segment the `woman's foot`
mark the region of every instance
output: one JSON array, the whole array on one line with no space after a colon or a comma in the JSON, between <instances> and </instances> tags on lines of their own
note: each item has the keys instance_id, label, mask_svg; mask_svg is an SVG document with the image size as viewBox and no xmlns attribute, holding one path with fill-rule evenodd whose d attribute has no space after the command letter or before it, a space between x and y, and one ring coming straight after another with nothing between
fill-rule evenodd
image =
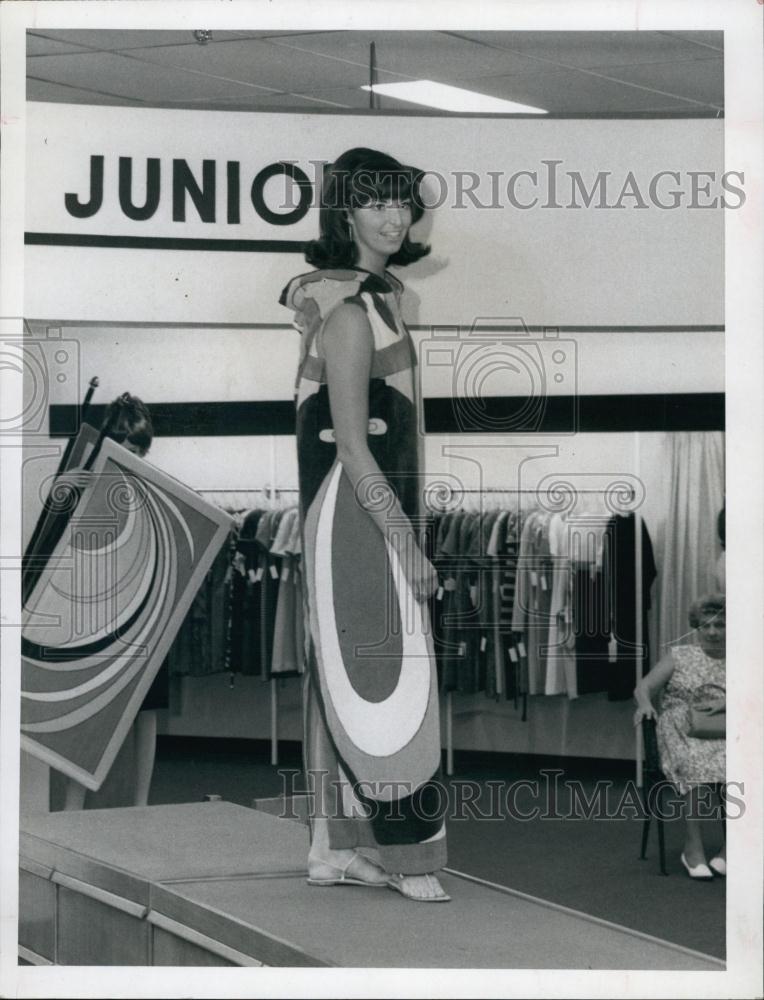
<instances>
[{"instance_id":1,"label":"woman's foot","mask_svg":"<svg viewBox=\"0 0 764 1000\"><path fill-rule=\"evenodd\" d=\"M681 855L681 861L687 872L690 878L697 880L709 880L713 879L713 873L705 861L699 862L694 864L690 862L684 851Z\"/></svg>"},{"instance_id":2,"label":"woman's foot","mask_svg":"<svg viewBox=\"0 0 764 1000\"><path fill-rule=\"evenodd\" d=\"M709 861L709 868L717 875L725 877L727 873L726 864L726 844L724 844L716 856Z\"/></svg>"},{"instance_id":3,"label":"woman's foot","mask_svg":"<svg viewBox=\"0 0 764 1000\"><path fill-rule=\"evenodd\" d=\"M702 841L698 838L694 837L689 837L685 839L682 853L688 865L692 867L699 865L707 865L705 852Z\"/></svg>"},{"instance_id":4,"label":"woman's foot","mask_svg":"<svg viewBox=\"0 0 764 1000\"><path fill-rule=\"evenodd\" d=\"M389 888L393 889L408 899L419 902L449 902L451 897L446 894L437 878L431 874L421 875L399 875L391 876L388 884Z\"/></svg>"},{"instance_id":5,"label":"woman's foot","mask_svg":"<svg viewBox=\"0 0 764 1000\"><path fill-rule=\"evenodd\" d=\"M388 873L368 859L352 850L330 851L331 857L308 857L308 884L313 885L327 886L340 885L357 885L371 887L381 887L387 885L390 878Z\"/></svg>"}]
</instances>

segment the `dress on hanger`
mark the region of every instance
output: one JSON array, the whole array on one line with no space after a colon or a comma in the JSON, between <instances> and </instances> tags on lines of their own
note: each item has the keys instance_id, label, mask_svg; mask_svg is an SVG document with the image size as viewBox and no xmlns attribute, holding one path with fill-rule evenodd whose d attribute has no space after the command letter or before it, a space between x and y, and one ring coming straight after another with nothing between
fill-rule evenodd
<instances>
[{"instance_id":1,"label":"dress on hanger","mask_svg":"<svg viewBox=\"0 0 764 1000\"><path fill-rule=\"evenodd\" d=\"M561 513L554 513L549 524L549 540L550 552L553 558L552 593L550 608L549 648L547 662L545 691L547 695L566 693L570 699L577 697L575 639L573 631L573 592L570 544L571 536L567 519Z\"/></svg>"},{"instance_id":2,"label":"dress on hanger","mask_svg":"<svg viewBox=\"0 0 764 1000\"><path fill-rule=\"evenodd\" d=\"M331 848L373 847L386 871L408 874L431 872L445 865L446 851L443 798L438 780L441 754L436 669L427 605L414 601L395 552L357 498L339 460L332 425L321 338L324 321L340 303L350 301L364 309L374 342L369 382L368 447L409 518L418 518L420 436L418 428L414 346L400 316L401 283L390 274L380 277L356 268L310 272L293 279L283 292L280 302L295 311L295 324L302 336L296 391L296 418L304 590L309 621L305 751L308 782L323 773L339 792L334 796L322 785L316 789L316 807L327 820Z\"/></svg>"}]
</instances>

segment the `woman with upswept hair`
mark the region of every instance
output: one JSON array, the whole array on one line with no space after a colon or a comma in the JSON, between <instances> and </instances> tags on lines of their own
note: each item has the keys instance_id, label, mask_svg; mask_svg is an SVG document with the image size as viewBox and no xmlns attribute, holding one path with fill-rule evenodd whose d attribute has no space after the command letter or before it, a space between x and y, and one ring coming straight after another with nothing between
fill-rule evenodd
<instances>
[{"instance_id":1,"label":"woman with upswept hair","mask_svg":"<svg viewBox=\"0 0 764 1000\"><path fill-rule=\"evenodd\" d=\"M415 350L399 310L403 285L386 267L409 265L430 251L410 237L409 228L422 217L421 172L378 151L357 147L342 154L325 173L321 197L319 239L307 245L306 260L318 269L294 278L283 292L281 302L293 310L302 338L296 389L298 456L307 630L304 755L309 794L313 793L308 880L314 886L354 885L392 888L415 902L441 902L449 899L434 873L445 865L445 790L439 780L440 746L436 671L426 603L438 585L436 572L421 549L419 532L420 444Z\"/></svg>"}]
</instances>

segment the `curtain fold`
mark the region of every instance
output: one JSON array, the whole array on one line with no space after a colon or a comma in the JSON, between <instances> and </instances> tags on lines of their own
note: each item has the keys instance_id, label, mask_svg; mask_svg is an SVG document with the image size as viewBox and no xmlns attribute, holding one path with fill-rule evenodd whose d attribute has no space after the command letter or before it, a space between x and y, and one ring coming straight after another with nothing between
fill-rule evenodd
<instances>
[{"instance_id":1,"label":"curtain fold","mask_svg":"<svg viewBox=\"0 0 764 1000\"><path fill-rule=\"evenodd\" d=\"M717 590L715 572L721 549L717 531L717 518L724 504L724 433L677 432L669 435L666 443L667 473L670 478L663 565L661 577L658 627L659 655L665 655L667 645L686 640L690 630L687 617L690 605L700 596Z\"/></svg>"}]
</instances>

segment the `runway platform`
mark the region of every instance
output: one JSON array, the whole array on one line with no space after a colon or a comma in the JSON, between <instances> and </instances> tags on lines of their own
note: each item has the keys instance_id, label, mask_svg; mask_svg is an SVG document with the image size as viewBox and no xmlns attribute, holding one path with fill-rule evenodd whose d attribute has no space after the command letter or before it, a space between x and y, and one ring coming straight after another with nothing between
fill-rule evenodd
<instances>
[{"instance_id":1,"label":"runway platform","mask_svg":"<svg viewBox=\"0 0 764 1000\"><path fill-rule=\"evenodd\" d=\"M414 904L385 888L307 886L305 873L308 838L306 826L262 811L222 802L44 814L21 821L19 958L35 964L90 965L350 967L634 969L719 971L725 964L714 958L449 869L441 879L453 902L435 905Z\"/></svg>"}]
</instances>

